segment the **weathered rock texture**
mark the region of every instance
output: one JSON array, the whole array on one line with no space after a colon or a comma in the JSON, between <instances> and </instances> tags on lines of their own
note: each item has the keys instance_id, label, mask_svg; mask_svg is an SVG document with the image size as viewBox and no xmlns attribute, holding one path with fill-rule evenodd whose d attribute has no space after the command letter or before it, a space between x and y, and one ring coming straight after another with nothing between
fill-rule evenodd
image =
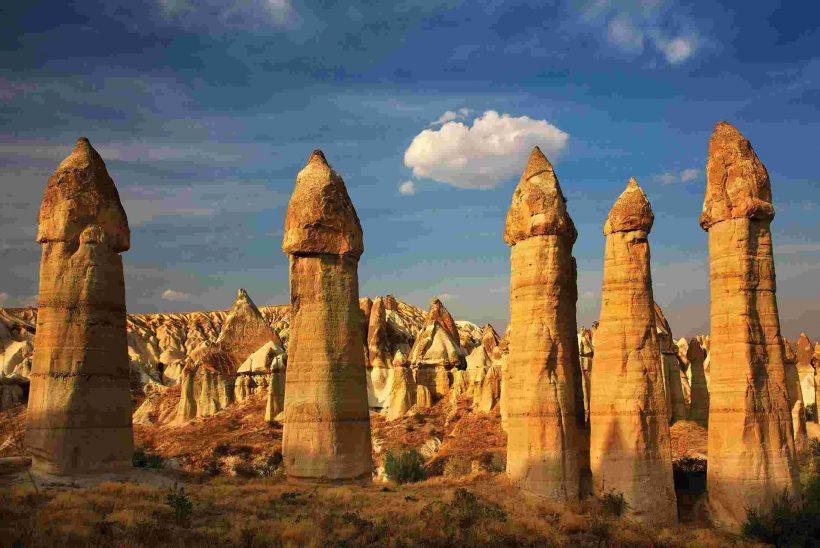
<instances>
[{"instance_id":1,"label":"weathered rock texture","mask_svg":"<svg viewBox=\"0 0 820 548\"><path fill-rule=\"evenodd\" d=\"M784 373L784 354L775 293L775 277L770 226L774 213L768 173L749 143L738 130L728 123L719 122L710 140L707 167L707 189L699 224L709 234L711 310L710 356L711 364L707 489L713 520L734 528L745 520L747 508L756 507L783 493L794 493L796 477L791 419Z\"/></svg>"},{"instance_id":2,"label":"weathered rock texture","mask_svg":"<svg viewBox=\"0 0 820 548\"><path fill-rule=\"evenodd\" d=\"M795 350L797 361L796 365L800 381L802 393L805 405L816 404L816 387L815 383L814 370L812 366L812 359L814 352L813 346L811 340L805 333L802 332L796 344Z\"/></svg>"},{"instance_id":3,"label":"weathered rock texture","mask_svg":"<svg viewBox=\"0 0 820 548\"><path fill-rule=\"evenodd\" d=\"M592 332L584 327L581 327L578 333L578 337L579 359L581 368L585 421L589 423L590 389L590 382L594 353L594 349L592 339Z\"/></svg>"},{"instance_id":4,"label":"weathered rock texture","mask_svg":"<svg viewBox=\"0 0 820 548\"><path fill-rule=\"evenodd\" d=\"M371 443L366 376L362 346L363 335L358 290L358 260L363 251L361 226L342 179L327 163L321 151L316 149L298 176L287 210L282 250L289 255L291 307L290 341L285 391L283 442L284 465L287 476L301 479L342 481L369 477L372 469Z\"/></svg>"},{"instance_id":5,"label":"weathered rock texture","mask_svg":"<svg viewBox=\"0 0 820 548\"><path fill-rule=\"evenodd\" d=\"M689 411L689 419L696 422L702 426L707 427L708 423L709 406L710 398L705 370L706 351L698 338L692 338L688 343L686 354L689 366L691 389L691 403Z\"/></svg>"},{"instance_id":6,"label":"weathered rock texture","mask_svg":"<svg viewBox=\"0 0 820 548\"><path fill-rule=\"evenodd\" d=\"M33 457L33 466L47 472L61 474L105 471L130 466L133 447L123 267L120 254L130 248L130 230L116 188L101 157L85 138L79 138L74 150L59 166L48 182L40 210L37 240L42 246L35 346L26 428L26 443Z\"/></svg>"},{"instance_id":7,"label":"weathered rock texture","mask_svg":"<svg viewBox=\"0 0 820 548\"><path fill-rule=\"evenodd\" d=\"M678 349L673 336L671 328L659 305L654 303L653 308L655 316L655 323L658 342L662 357L663 369L663 383L669 410L670 424L680 420L686 420L691 392L690 386L678 354Z\"/></svg>"},{"instance_id":8,"label":"weathered rock texture","mask_svg":"<svg viewBox=\"0 0 820 548\"><path fill-rule=\"evenodd\" d=\"M797 361L796 355L788 341L789 340L783 339L785 357L784 362L786 387L787 387L789 405L791 410L792 418L792 427L794 439L795 450L799 461L809 454L809 442L807 430L806 415L805 406L796 365Z\"/></svg>"},{"instance_id":9,"label":"weathered rock texture","mask_svg":"<svg viewBox=\"0 0 820 548\"><path fill-rule=\"evenodd\" d=\"M446 395L441 391L442 385L436 383L436 370L440 367L448 370L452 368L461 366L465 363L464 352L459 341L459 332L455 322L449 312L438 298L434 298L432 302L423 327L417 335L415 342L410 352L409 359L411 365L416 371L416 384L426 386L434 401Z\"/></svg>"},{"instance_id":10,"label":"weathered rock texture","mask_svg":"<svg viewBox=\"0 0 820 548\"><path fill-rule=\"evenodd\" d=\"M552 166L537 146L531 154L526 168L514 192L506 221L504 240L511 248L510 313L510 338L505 385L505 422L508 435L507 470L510 477L524 489L562 499L573 499L579 496L581 467L579 431L583 424L583 407L576 335L576 265L571 251L578 233L566 209L566 203Z\"/></svg>"},{"instance_id":11,"label":"weathered rock texture","mask_svg":"<svg viewBox=\"0 0 820 548\"><path fill-rule=\"evenodd\" d=\"M244 289L239 289L234 305L224 320L220 333L215 342L200 345L189 356L182 374L182 387L176 422L184 422L197 417L213 415L225 408L236 400L238 394L240 401L250 394L257 383L251 378L255 373L249 369L241 376L239 371L245 361L263 346L269 342L276 353L284 353L282 342ZM267 378L267 372L258 372L258 376Z\"/></svg>"},{"instance_id":12,"label":"weathered rock texture","mask_svg":"<svg viewBox=\"0 0 820 548\"><path fill-rule=\"evenodd\" d=\"M367 373L368 403L371 408L383 408L389 395L392 358L390 351L390 340L385 309L382 298L378 297L371 302L367 332L367 352L368 356Z\"/></svg>"},{"instance_id":13,"label":"weathered rock texture","mask_svg":"<svg viewBox=\"0 0 820 548\"><path fill-rule=\"evenodd\" d=\"M643 190L631 179L611 210L604 226L606 239L600 324L596 334L595 366L591 374L593 388L590 406L590 462L595 492L604 494L612 490L622 493L633 517L643 522L664 525L677 521L676 502L673 479L667 402L663 390L662 361L655 328L648 236L655 218Z\"/></svg>"}]
</instances>

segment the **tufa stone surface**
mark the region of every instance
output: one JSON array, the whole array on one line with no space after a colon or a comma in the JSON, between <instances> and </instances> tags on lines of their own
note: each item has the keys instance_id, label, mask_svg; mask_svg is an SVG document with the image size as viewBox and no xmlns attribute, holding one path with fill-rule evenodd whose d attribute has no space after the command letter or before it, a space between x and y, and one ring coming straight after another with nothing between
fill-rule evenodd
<instances>
[{"instance_id":1,"label":"tufa stone surface","mask_svg":"<svg viewBox=\"0 0 820 548\"><path fill-rule=\"evenodd\" d=\"M372 469L371 443L366 374L362 344L364 338L361 312L359 308L358 259L363 250L361 226L341 177L330 168L321 152L316 150L298 175L287 213L283 246L290 260L291 324L284 406L283 455L286 474L293 478L317 481L351 481L370 477Z\"/></svg>"},{"instance_id":2,"label":"tufa stone surface","mask_svg":"<svg viewBox=\"0 0 820 548\"><path fill-rule=\"evenodd\" d=\"M34 468L54 474L95 473L130 467L133 447L123 267L120 253L129 250L130 236L127 219L114 184L102 159L86 138L80 138L74 149L49 179L39 213L38 241L42 246L35 344L26 427L26 443L32 455Z\"/></svg>"},{"instance_id":3,"label":"tufa stone surface","mask_svg":"<svg viewBox=\"0 0 820 548\"><path fill-rule=\"evenodd\" d=\"M536 146L514 193L507 217L504 238L511 248L510 315L509 352L503 384L503 420L508 435L507 456L507 472L511 479L526 490L560 499L578 499L583 461L579 430L583 429L583 406L576 332L576 267L572 252L576 231L566 209L566 204L552 166Z\"/></svg>"},{"instance_id":4,"label":"tufa stone surface","mask_svg":"<svg viewBox=\"0 0 820 548\"><path fill-rule=\"evenodd\" d=\"M709 504L713 521L735 529L746 519L746 509L763 505L785 492L791 495L795 493L796 472L791 413L785 379L785 353L781 335L775 291L775 277L770 226L774 213L771 203L771 190L768 174L747 140L731 125L721 121L710 139L707 167L707 189L700 224L708 232L710 257L711 325L709 356L711 362L707 486Z\"/></svg>"},{"instance_id":5,"label":"tufa stone surface","mask_svg":"<svg viewBox=\"0 0 820 548\"><path fill-rule=\"evenodd\" d=\"M656 332L648 237L653 221L653 214L647 198L633 178L609 212L604 231L606 238L600 323L595 336L595 361L591 372L590 425L590 459L594 489L599 496L613 490L623 494L632 517L644 523L667 525L678 521L671 459L668 406L663 389L662 359Z\"/></svg>"}]
</instances>

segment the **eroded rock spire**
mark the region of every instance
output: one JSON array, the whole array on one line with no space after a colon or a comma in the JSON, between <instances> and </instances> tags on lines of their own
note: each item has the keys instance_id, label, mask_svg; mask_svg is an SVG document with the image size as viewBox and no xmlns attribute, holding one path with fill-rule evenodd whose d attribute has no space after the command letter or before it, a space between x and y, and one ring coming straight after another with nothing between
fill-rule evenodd
<instances>
[{"instance_id":1,"label":"eroded rock spire","mask_svg":"<svg viewBox=\"0 0 820 548\"><path fill-rule=\"evenodd\" d=\"M365 370L362 342L364 338L359 299L357 267L363 248L361 226L342 179L328 164L322 152L317 149L297 176L295 187L287 209L282 249L289 255L291 308L290 341L285 391L283 443L284 464L287 475L302 479L343 481L370 477L372 466L370 429Z\"/></svg>"},{"instance_id":2,"label":"eroded rock spire","mask_svg":"<svg viewBox=\"0 0 820 548\"><path fill-rule=\"evenodd\" d=\"M552 166L540 150L535 147L514 193L506 221L504 239L511 247L510 314L510 338L504 385L503 408L508 436L507 471L511 479L527 490L564 499L573 499L579 497L581 472L584 466L582 452L583 407L576 333L576 267L572 252L576 231L566 209L566 202Z\"/></svg>"},{"instance_id":3,"label":"eroded rock spire","mask_svg":"<svg viewBox=\"0 0 820 548\"><path fill-rule=\"evenodd\" d=\"M669 413L663 387L662 359L655 329L648 235L654 219L651 207L642 189L631 179L627 187L614 204L603 227L606 238L600 323L595 335L595 359L591 374L590 423L590 459L594 487L597 493L604 494L613 490L623 494L632 516L642 522L663 525L677 521L670 446Z\"/></svg>"},{"instance_id":4,"label":"eroded rock spire","mask_svg":"<svg viewBox=\"0 0 820 548\"><path fill-rule=\"evenodd\" d=\"M707 489L713 519L718 523L737 528L746 517L746 509L766 504L784 492L794 494L796 478L791 418L784 375L785 350L782 342L775 291L775 275L770 227L774 212L768 173L747 139L731 124L719 122L710 140L707 167L707 187L700 224L709 234L711 308L711 334L709 359L713 366L710 376L710 392Z\"/></svg>"},{"instance_id":5,"label":"eroded rock spire","mask_svg":"<svg viewBox=\"0 0 820 548\"><path fill-rule=\"evenodd\" d=\"M34 467L56 474L100 472L129 466L133 449L126 325L125 292L122 260L119 254L130 248L130 234L127 219L114 184L101 157L86 138L79 138L74 149L49 179L39 213L38 241L42 246L37 323L26 427L26 443L32 454Z\"/></svg>"}]
</instances>

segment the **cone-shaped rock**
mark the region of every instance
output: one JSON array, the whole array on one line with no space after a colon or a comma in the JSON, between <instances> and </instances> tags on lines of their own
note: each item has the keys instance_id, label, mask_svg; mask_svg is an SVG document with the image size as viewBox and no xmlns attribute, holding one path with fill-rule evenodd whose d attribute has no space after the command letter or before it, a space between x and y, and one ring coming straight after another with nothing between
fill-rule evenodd
<instances>
[{"instance_id":1,"label":"cone-shaped rock","mask_svg":"<svg viewBox=\"0 0 820 548\"><path fill-rule=\"evenodd\" d=\"M523 489L564 499L578 497L582 464L579 429L583 428L583 408L576 334L576 265L571 251L577 234L567 211L564 197L552 167L536 146L514 193L506 221L504 239L511 247L510 316L509 353L504 380L504 416L508 435L507 472Z\"/></svg>"},{"instance_id":2,"label":"cone-shaped rock","mask_svg":"<svg viewBox=\"0 0 820 548\"><path fill-rule=\"evenodd\" d=\"M129 250L130 236L127 219L114 184L101 157L85 138L79 138L75 148L49 179L39 214L38 242L42 245L37 323L26 427L26 444L31 452L34 466L47 472L61 474L105 471L130 466L133 447L123 267L120 253Z\"/></svg>"},{"instance_id":3,"label":"cone-shaped rock","mask_svg":"<svg viewBox=\"0 0 820 548\"><path fill-rule=\"evenodd\" d=\"M491 355L494 349L499 345L501 338L495 330L492 325L488 323L482 328L482 338L481 343L488 355Z\"/></svg>"},{"instance_id":4,"label":"cone-shaped rock","mask_svg":"<svg viewBox=\"0 0 820 548\"><path fill-rule=\"evenodd\" d=\"M689 403L691 399L691 389L678 353L678 348L673 336L671 328L659 305L654 303L655 324L659 348L662 356L663 368L663 385L669 411L670 424L678 421L687 419Z\"/></svg>"},{"instance_id":5,"label":"cone-shaped rock","mask_svg":"<svg viewBox=\"0 0 820 548\"><path fill-rule=\"evenodd\" d=\"M370 311L367 333L367 351L368 355L367 372L368 403L370 407L380 409L385 406L390 390L390 377L391 373L389 369L392 365L392 357L390 351L390 344L385 310L382 297L378 297L373 301Z\"/></svg>"},{"instance_id":6,"label":"cone-shaped rock","mask_svg":"<svg viewBox=\"0 0 820 548\"><path fill-rule=\"evenodd\" d=\"M623 494L633 518L643 522L664 525L675 522L677 515L671 458L668 410L663 388L662 361L655 328L648 236L654 219L649 202L635 180L631 180L612 208L603 229L606 239L600 323L596 335L594 368L591 373L590 424L590 460L595 491L601 495L613 490Z\"/></svg>"},{"instance_id":7,"label":"cone-shaped rock","mask_svg":"<svg viewBox=\"0 0 820 548\"><path fill-rule=\"evenodd\" d=\"M283 455L286 474L295 478L342 481L369 477L372 469L371 442L361 315L359 308L358 259L363 251L361 226L342 179L327 163L321 151L316 150L298 176L286 215L283 249L290 257L291 324L285 392Z\"/></svg>"},{"instance_id":8,"label":"cone-shaped rock","mask_svg":"<svg viewBox=\"0 0 820 548\"><path fill-rule=\"evenodd\" d=\"M814 370L811 363L814 352L813 346L811 341L805 333L802 332L796 344L796 355L797 361L796 365L799 377L805 406L808 406L817 403L816 398L816 389L814 377Z\"/></svg>"},{"instance_id":9,"label":"cone-shaped rock","mask_svg":"<svg viewBox=\"0 0 820 548\"><path fill-rule=\"evenodd\" d=\"M775 291L775 275L770 224L774 214L768 173L749 143L737 129L725 122L719 122L710 140L707 167L707 188L700 224L708 232L710 260L711 324L709 358L711 363L707 487L712 518L718 523L736 528L746 517L746 509L764 505L784 492L794 494L796 475L791 419L784 374L784 354Z\"/></svg>"},{"instance_id":10,"label":"cone-shaped rock","mask_svg":"<svg viewBox=\"0 0 820 548\"><path fill-rule=\"evenodd\" d=\"M785 338L783 339L785 355L785 378L788 394L789 404L792 414L792 425L796 454L798 461L802 461L809 453L809 442L807 430L805 406L796 365L797 361L797 357L789 342Z\"/></svg>"},{"instance_id":11,"label":"cone-shaped rock","mask_svg":"<svg viewBox=\"0 0 820 548\"><path fill-rule=\"evenodd\" d=\"M433 298L424 325L417 335L409 356L410 364L417 369L415 382L426 387L434 401L444 396L436 382L436 367L443 367L447 369L462 365L465 359L463 350L460 345L457 327L451 315L439 299Z\"/></svg>"}]
</instances>

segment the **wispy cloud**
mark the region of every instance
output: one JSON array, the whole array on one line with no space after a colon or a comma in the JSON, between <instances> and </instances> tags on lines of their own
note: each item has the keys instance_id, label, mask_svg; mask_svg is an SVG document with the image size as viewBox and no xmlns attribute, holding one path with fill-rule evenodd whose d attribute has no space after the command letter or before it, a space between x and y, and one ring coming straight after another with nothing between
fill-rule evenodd
<instances>
[{"instance_id":1,"label":"wispy cloud","mask_svg":"<svg viewBox=\"0 0 820 548\"><path fill-rule=\"evenodd\" d=\"M636 2L613 2L606 0L593 0L582 3L579 11L581 22L586 25L598 29L605 33L605 42L621 53L638 56L647 50L647 44L670 65L674 66L682 64L694 56L703 43L693 24L677 7L673 0L640 0Z\"/></svg>"},{"instance_id":2,"label":"wispy cloud","mask_svg":"<svg viewBox=\"0 0 820 548\"><path fill-rule=\"evenodd\" d=\"M411 180L407 180L400 183L398 187L398 190L401 195L413 195L417 192L417 188L415 182Z\"/></svg>"},{"instance_id":3,"label":"wispy cloud","mask_svg":"<svg viewBox=\"0 0 820 548\"><path fill-rule=\"evenodd\" d=\"M6 302L8 301L9 297L8 293L4 292L0 292L0 305L2 305Z\"/></svg>"},{"instance_id":4,"label":"wispy cloud","mask_svg":"<svg viewBox=\"0 0 820 548\"><path fill-rule=\"evenodd\" d=\"M437 120L433 121L430 125L432 126L441 125L445 123L459 119L463 119L467 117L470 113L470 109L466 108L462 108L457 111L453 111L449 110L445 111Z\"/></svg>"},{"instance_id":5,"label":"wispy cloud","mask_svg":"<svg viewBox=\"0 0 820 548\"><path fill-rule=\"evenodd\" d=\"M553 157L564 151L570 135L545 120L538 120L523 116L516 117L494 111L487 111L473 121L472 125L454 121L446 122L438 129L425 129L415 137L405 152L404 163L413 170L413 175L418 178L428 178L460 188L486 189L494 187L521 170L528 154L534 145L538 145L549 156Z\"/></svg>"},{"instance_id":6,"label":"wispy cloud","mask_svg":"<svg viewBox=\"0 0 820 548\"><path fill-rule=\"evenodd\" d=\"M696 181L702 176L702 170L695 168L689 168L678 171L670 171L654 175L652 179L663 184L669 185L677 183L686 183Z\"/></svg>"},{"instance_id":7,"label":"wispy cloud","mask_svg":"<svg viewBox=\"0 0 820 548\"><path fill-rule=\"evenodd\" d=\"M175 302L190 301L193 296L191 294L171 289L167 289L161 294L162 298L166 300Z\"/></svg>"},{"instance_id":8,"label":"wispy cloud","mask_svg":"<svg viewBox=\"0 0 820 548\"><path fill-rule=\"evenodd\" d=\"M167 22L184 28L205 29L214 32L233 30L260 30L268 28L285 28L299 20L290 0L231 0L227 1L213 0L158 0L157 4L162 18Z\"/></svg>"}]
</instances>

